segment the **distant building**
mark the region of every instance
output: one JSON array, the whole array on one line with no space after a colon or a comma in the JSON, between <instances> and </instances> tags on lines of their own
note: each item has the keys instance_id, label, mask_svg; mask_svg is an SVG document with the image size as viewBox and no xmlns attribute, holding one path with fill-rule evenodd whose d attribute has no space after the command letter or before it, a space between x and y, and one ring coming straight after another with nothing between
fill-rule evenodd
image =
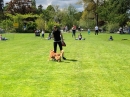
<instances>
[{"instance_id":1,"label":"distant building","mask_svg":"<svg viewBox=\"0 0 130 97\"><path fill-rule=\"evenodd\" d=\"M11 0L10 2L6 3L7 8L6 12L7 11L13 14L16 13L26 14L27 13L31 13L35 12L36 3L35 0Z\"/></svg>"}]
</instances>

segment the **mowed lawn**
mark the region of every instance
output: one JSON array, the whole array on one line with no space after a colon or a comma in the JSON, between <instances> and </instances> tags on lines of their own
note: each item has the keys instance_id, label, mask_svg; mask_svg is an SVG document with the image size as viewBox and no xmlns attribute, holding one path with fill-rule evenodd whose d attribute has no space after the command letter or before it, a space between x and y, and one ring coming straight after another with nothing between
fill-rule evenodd
<instances>
[{"instance_id":1,"label":"mowed lawn","mask_svg":"<svg viewBox=\"0 0 130 97\"><path fill-rule=\"evenodd\" d=\"M81 32L85 40L76 40L72 38L71 33L63 33L65 41L67 45L66 47L63 47L67 60L62 60L62 62L48 61L49 55L49 51L53 49L53 40L49 40L39 37L35 37L34 34L25 34L7 33L2 35L10 40L4 41L0 41L0 97L130 97L130 35L126 34L121 35L119 34L109 34L99 33L99 35L95 35L92 32L89 36L86 32ZM108 41L109 35L113 35L114 41ZM45 38L47 38L49 34L45 33ZM75 34L77 35L80 33L78 32ZM126 39L128 40L121 40ZM59 46L58 51L59 53Z\"/></svg>"}]
</instances>

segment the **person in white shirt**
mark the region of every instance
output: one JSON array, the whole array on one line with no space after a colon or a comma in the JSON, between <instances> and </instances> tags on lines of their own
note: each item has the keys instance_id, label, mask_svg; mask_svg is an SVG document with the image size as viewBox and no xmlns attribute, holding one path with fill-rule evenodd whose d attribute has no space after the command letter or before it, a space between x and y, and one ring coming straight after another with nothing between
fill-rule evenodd
<instances>
[{"instance_id":1,"label":"person in white shirt","mask_svg":"<svg viewBox=\"0 0 130 97\"><path fill-rule=\"evenodd\" d=\"M97 25L96 27L95 25L95 35L98 35L98 30L99 30Z\"/></svg>"},{"instance_id":2,"label":"person in white shirt","mask_svg":"<svg viewBox=\"0 0 130 97\"><path fill-rule=\"evenodd\" d=\"M43 39L44 37L44 33L45 33L43 29L42 32L41 31L42 34Z\"/></svg>"}]
</instances>

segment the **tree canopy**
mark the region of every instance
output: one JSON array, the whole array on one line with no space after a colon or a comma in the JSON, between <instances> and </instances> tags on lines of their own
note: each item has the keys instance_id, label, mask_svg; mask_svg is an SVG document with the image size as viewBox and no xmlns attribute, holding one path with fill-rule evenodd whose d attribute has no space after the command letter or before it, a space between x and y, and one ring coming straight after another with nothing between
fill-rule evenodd
<instances>
[{"instance_id":1,"label":"tree canopy","mask_svg":"<svg viewBox=\"0 0 130 97\"><path fill-rule=\"evenodd\" d=\"M119 23L119 26L121 26L125 25L128 20L129 20L129 16L128 12L130 9L130 0L111 0L104 2L104 4L102 6L98 7L97 11L99 14L101 19L103 19L105 21L113 23Z\"/></svg>"},{"instance_id":2,"label":"tree canopy","mask_svg":"<svg viewBox=\"0 0 130 97\"><path fill-rule=\"evenodd\" d=\"M39 7L37 9L35 0L32 0L32 6L27 5L26 8L24 4L25 3L20 2L23 0L13 0L13 3L11 0L8 5L4 7L4 11L6 12L10 11L13 18L13 15L17 17L18 16L17 13L22 14L23 14L22 18L28 18L28 15L25 14L31 13L32 16L37 15L37 18L35 18L36 26L40 29L45 29L45 28L50 31L51 30L51 26L55 24L59 25L62 27L67 25L69 29L71 28L74 23L77 26L81 26L85 28L94 28L94 27L97 23L100 27L104 26L108 26L108 24L113 24L124 27L129 22L130 18L130 0L78 0L80 1L76 3L79 4L83 4L84 8L83 12L78 12L76 8L72 5L71 4L66 7L67 8L60 9L58 5L50 5L45 9L44 10L42 5L37 6ZM17 7L15 6L16 4L17 6ZM7 15L6 17L8 17Z\"/></svg>"}]
</instances>

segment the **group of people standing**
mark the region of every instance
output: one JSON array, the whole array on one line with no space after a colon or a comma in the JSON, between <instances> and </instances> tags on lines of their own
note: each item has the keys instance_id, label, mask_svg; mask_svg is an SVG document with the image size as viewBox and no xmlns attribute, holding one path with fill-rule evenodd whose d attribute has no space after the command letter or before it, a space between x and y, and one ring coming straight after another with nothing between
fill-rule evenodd
<instances>
[{"instance_id":1,"label":"group of people standing","mask_svg":"<svg viewBox=\"0 0 130 97\"><path fill-rule=\"evenodd\" d=\"M73 25L72 30L72 37L75 37L76 39L76 27L77 26ZM99 31L99 30L98 26L95 26L95 35L98 35ZM90 36L90 29L88 29L88 33ZM80 35L77 36L81 36L82 36L80 32ZM79 39L80 40L81 40L80 37L78 37Z\"/></svg>"},{"instance_id":2,"label":"group of people standing","mask_svg":"<svg viewBox=\"0 0 130 97\"><path fill-rule=\"evenodd\" d=\"M74 36L75 37L76 30L76 26L74 25L73 24L72 31L72 38ZM95 26L95 35L98 35L99 31L99 30L98 26ZM90 34L90 29L88 29L88 34Z\"/></svg>"}]
</instances>

